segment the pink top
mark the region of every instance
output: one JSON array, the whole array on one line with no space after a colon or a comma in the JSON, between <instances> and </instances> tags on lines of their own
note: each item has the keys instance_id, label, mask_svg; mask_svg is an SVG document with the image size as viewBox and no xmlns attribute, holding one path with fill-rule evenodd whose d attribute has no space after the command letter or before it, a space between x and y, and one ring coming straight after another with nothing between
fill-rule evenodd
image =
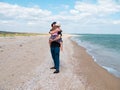
<instances>
[{"instance_id":1,"label":"pink top","mask_svg":"<svg viewBox=\"0 0 120 90\"><path fill-rule=\"evenodd\" d=\"M58 32L56 32L51 35L58 35Z\"/></svg>"},{"instance_id":2,"label":"pink top","mask_svg":"<svg viewBox=\"0 0 120 90\"><path fill-rule=\"evenodd\" d=\"M57 32L50 34L53 35L58 35L59 28L55 29L56 31Z\"/></svg>"}]
</instances>

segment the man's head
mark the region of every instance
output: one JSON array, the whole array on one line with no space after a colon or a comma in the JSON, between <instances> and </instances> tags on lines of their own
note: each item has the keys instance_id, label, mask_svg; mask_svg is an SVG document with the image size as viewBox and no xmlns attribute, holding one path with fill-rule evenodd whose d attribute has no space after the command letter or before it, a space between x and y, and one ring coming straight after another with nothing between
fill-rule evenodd
<instances>
[{"instance_id":1,"label":"man's head","mask_svg":"<svg viewBox=\"0 0 120 90\"><path fill-rule=\"evenodd\" d=\"M57 22L53 22L51 25L52 28L56 23Z\"/></svg>"},{"instance_id":2,"label":"man's head","mask_svg":"<svg viewBox=\"0 0 120 90\"><path fill-rule=\"evenodd\" d=\"M60 27L61 26L59 22L53 22L51 25L51 27L56 26Z\"/></svg>"}]
</instances>

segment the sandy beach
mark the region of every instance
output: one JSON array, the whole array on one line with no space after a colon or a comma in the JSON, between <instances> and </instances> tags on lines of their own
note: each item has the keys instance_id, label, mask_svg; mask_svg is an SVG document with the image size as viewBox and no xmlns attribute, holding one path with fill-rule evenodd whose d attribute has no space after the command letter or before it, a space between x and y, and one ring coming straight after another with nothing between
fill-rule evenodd
<instances>
[{"instance_id":1,"label":"sandy beach","mask_svg":"<svg viewBox=\"0 0 120 90\"><path fill-rule=\"evenodd\" d=\"M63 35L63 39L64 43L63 46L64 50L60 54L60 73L58 74L53 74L54 70L49 69L53 66L53 60L52 60L48 41L49 37L48 35L42 35L38 36L27 36L7 37L0 37L0 90L120 90L120 78L117 78L95 63L90 55L86 53L86 50L82 47L78 46L75 42L71 41L69 35Z\"/></svg>"}]
</instances>

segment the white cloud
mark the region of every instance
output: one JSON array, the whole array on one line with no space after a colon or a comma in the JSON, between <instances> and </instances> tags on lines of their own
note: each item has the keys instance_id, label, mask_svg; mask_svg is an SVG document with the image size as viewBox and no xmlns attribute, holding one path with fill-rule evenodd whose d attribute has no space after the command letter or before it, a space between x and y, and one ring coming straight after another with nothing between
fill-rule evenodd
<instances>
[{"instance_id":1,"label":"white cloud","mask_svg":"<svg viewBox=\"0 0 120 90\"><path fill-rule=\"evenodd\" d=\"M82 2L83 1L77 1L74 7L74 9L70 10L71 15L71 19L73 22L76 21L78 21L76 22L81 24L78 26L82 26L85 25L83 26L87 25L85 26L89 25L104 24L104 25L109 24L114 24L110 22L114 21L110 18L109 19L110 15L120 12L120 5L118 4L113 0L97 0L99 1L95 4Z\"/></svg>"},{"instance_id":2,"label":"white cloud","mask_svg":"<svg viewBox=\"0 0 120 90\"><path fill-rule=\"evenodd\" d=\"M77 10L70 10L71 15L72 14L76 14L74 15L79 14L79 11Z\"/></svg>"},{"instance_id":3,"label":"white cloud","mask_svg":"<svg viewBox=\"0 0 120 90\"><path fill-rule=\"evenodd\" d=\"M23 7L18 5L14 5L6 3L4 3L0 2L0 30L3 30L1 31L5 30L6 32L6 30L10 31L8 30L12 31L10 30L16 31L20 31L24 32L22 31L31 32L38 31L39 33L42 29L43 32L45 29L48 30L49 28L49 27L46 29L46 26L44 26L48 24L50 20L49 21L49 17L51 17L51 13L52 15L51 11L45 10L43 10L37 7L30 7L32 8L27 7Z\"/></svg>"},{"instance_id":4,"label":"white cloud","mask_svg":"<svg viewBox=\"0 0 120 90\"><path fill-rule=\"evenodd\" d=\"M76 11L78 15L78 11L80 13L89 13L94 15L101 16L112 14L118 12L120 12L120 5L119 5L114 2L112 1L114 0L98 0L98 3L96 4L87 3L81 2L80 1L76 2L75 8L71 11L74 11L76 14Z\"/></svg>"},{"instance_id":5,"label":"white cloud","mask_svg":"<svg viewBox=\"0 0 120 90\"><path fill-rule=\"evenodd\" d=\"M119 24L120 26L120 20L117 20L113 21L113 24Z\"/></svg>"},{"instance_id":6,"label":"white cloud","mask_svg":"<svg viewBox=\"0 0 120 90\"><path fill-rule=\"evenodd\" d=\"M4 3L0 2L0 15L2 15L6 18L19 19L31 19L35 20L38 19L51 15L51 12L46 10L43 10L39 8L34 8L36 7L32 8L22 7L17 5L13 5L6 3Z\"/></svg>"}]
</instances>

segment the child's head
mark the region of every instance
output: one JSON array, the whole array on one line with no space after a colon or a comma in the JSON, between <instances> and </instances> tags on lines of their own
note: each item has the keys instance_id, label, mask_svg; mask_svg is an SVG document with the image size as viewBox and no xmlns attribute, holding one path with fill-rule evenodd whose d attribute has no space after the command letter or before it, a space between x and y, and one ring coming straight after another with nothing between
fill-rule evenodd
<instances>
[{"instance_id":1,"label":"child's head","mask_svg":"<svg viewBox=\"0 0 120 90\"><path fill-rule=\"evenodd\" d=\"M59 22L56 22L55 26L60 27L61 26Z\"/></svg>"},{"instance_id":2,"label":"child's head","mask_svg":"<svg viewBox=\"0 0 120 90\"><path fill-rule=\"evenodd\" d=\"M53 22L51 25L52 29L50 31L56 30L58 27L60 30L60 23L57 22Z\"/></svg>"}]
</instances>

